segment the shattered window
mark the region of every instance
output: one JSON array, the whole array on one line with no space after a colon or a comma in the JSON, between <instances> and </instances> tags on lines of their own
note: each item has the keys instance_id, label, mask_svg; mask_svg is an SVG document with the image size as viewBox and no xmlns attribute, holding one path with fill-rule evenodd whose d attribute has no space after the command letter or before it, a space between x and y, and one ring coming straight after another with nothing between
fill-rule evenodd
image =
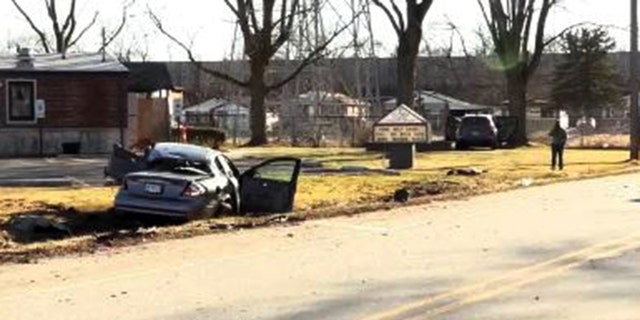
<instances>
[{"instance_id":1,"label":"shattered window","mask_svg":"<svg viewBox=\"0 0 640 320\"><path fill-rule=\"evenodd\" d=\"M256 169L256 177L268 180L284 182L288 183L292 181L293 174L296 167L296 161L278 161L260 167Z\"/></svg>"}]
</instances>

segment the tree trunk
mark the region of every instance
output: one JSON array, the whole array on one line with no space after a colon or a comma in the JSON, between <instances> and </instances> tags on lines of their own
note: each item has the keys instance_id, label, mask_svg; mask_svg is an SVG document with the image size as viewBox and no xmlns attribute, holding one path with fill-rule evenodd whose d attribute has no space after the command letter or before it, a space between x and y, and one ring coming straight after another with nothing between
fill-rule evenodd
<instances>
[{"instance_id":1,"label":"tree trunk","mask_svg":"<svg viewBox=\"0 0 640 320\"><path fill-rule=\"evenodd\" d=\"M527 89L527 81L520 71L507 74L507 94L509 101L509 112L510 116L515 116L518 120L516 131L511 142L513 146L523 146L527 144L528 140L526 126L526 115L527 99L526 95Z\"/></svg>"},{"instance_id":2,"label":"tree trunk","mask_svg":"<svg viewBox=\"0 0 640 320\"><path fill-rule=\"evenodd\" d=\"M250 118L251 138L248 144L250 146L257 146L267 144L266 121L266 112L265 101L268 90L265 83L264 76L268 60L265 61L258 59L260 61L251 61L251 77L249 83L249 87L251 100L250 105Z\"/></svg>"},{"instance_id":3,"label":"tree trunk","mask_svg":"<svg viewBox=\"0 0 640 320\"><path fill-rule=\"evenodd\" d=\"M419 47L422 34L421 26L410 25L399 39L399 45L397 51L397 90L396 97L398 105L403 104L413 108L414 106L415 77L416 73L417 57L419 51Z\"/></svg>"}]
</instances>

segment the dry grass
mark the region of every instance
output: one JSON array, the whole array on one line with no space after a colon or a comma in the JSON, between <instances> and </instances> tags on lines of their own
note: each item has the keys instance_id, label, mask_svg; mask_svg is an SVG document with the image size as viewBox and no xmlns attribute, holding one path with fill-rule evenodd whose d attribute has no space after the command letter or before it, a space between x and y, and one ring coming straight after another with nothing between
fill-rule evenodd
<instances>
[{"instance_id":1,"label":"dry grass","mask_svg":"<svg viewBox=\"0 0 640 320\"><path fill-rule=\"evenodd\" d=\"M347 204L371 201L390 194L397 188L409 182L430 182L442 180L450 180L474 187L493 188L517 184L522 179L531 179L542 182L549 180L578 178L597 174L612 173L635 168L626 162L627 151L609 150L568 150L565 155L566 169L561 173L551 172L549 168L549 150L543 146L510 150L457 152L435 152L419 154L415 168L394 176L377 174L357 176L333 175L301 175L296 200L296 210L302 210L337 204ZM29 210L29 204L40 203L72 207L79 212L93 212L104 211L111 207L116 188L112 187L97 187L93 188L0 188L0 216ZM368 153L360 149L273 148L261 148L241 149L241 156L261 157L294 156L319 161L327 168L338 168L344 166L365 166L371 169L385 169L387 162L381 153ZM450 168L475 167L489 172L479 177L450 177L446 175ZM234 156L239 157L238 153L234 152Z\"/></svg>"},{"instance_id":2,"label":"dry grass","mask_svg":"<svg viewBox=\"0 0 640 320\"><path fill-rule=\"evenodd\" d=\"M296 213L293 217L301 219L319 218L343 214L351 214L395 206L387 201L396 189L404 187L419 195L431 194L431 196L412 200L413 205L434 199L445 199L510 189L519 186L523 183L542 184L558 181L635 171L640 169L637 165L626 161L628 155L627 151L609 150L567 150L565 157L566 167L563 173L552 172L549 167L550 151L545 147L531 147L512 150L454 152L435 152L419 154L415 168L396 175L373 174L357 176L335 175L301 175L299 182L295 206ZM43 243L14 243L3 250L0 233L0 252L14 255L64 253L71 251L91 251L96 249L98 241L94 234L109 234L115 238L124 238L121 243L128 244L140 242L140 235L125 233L121 236L117 234L118 230L137 230L138 226L122 222L109 211L117 188L112 187L91 188L0 188L0 225L17 213L31 212L56 215L71 222L78 231L73 239ZM338 168L344 166L365 166L371 169L385 169L386 161L381 153L367 153L362 149L324 149L268 147L232 150L232 157L255 157L294 156L319 161L327 168ZM209 224L201 223L163 227L150 239L163 239L210 233ZM225 218L211 222L232 225L256 226L267 225L272 222L249 218ZM472 177L446 175L451 168L474 167L488 171L483 175ZM433 194L424 192L424 186L441 185L447 186Z\"/></svg>"},{"instance_id":3,"label":"dry grass","mask_svg":"<svg viewBox=\"0 0 640 320\"><path fill-rule=\"evenodd\" d=\"M569 142L569 146L579 148L579 147L586 148L601 148L605 149L612 148L629 148L629 135L615 134L598 134L594 135L586 136L583 138L578 137Z\"/></svg>"},{"instance_id":4,"label":"dry grass","mask_svg":"<svg viewBox=\"0 0 640 320\"><path fill-rule=\"evenodd\" d=\"M66 207L71 207L80 212L98 212L108 210L112 205L113 199L117 191L116 187L65 188L0 188L0 215L20 211L30 210L29 205L39 204L62 205Z\"/></svg>"}]
</instances>

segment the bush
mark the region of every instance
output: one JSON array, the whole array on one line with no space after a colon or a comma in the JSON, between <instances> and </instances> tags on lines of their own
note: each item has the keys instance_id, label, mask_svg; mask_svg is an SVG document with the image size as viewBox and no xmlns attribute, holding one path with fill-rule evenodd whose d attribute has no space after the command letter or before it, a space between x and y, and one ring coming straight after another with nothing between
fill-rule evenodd
<instances>
[{"instance_id":1,"label":"bush","mask_svg":"<svg viewBox=\"0 0 640 320\"><path fill-rule=\"evenodd\" d=\"M187 127L187 142L189 143L207 146L214 149L218 149L225 143L226 139L226 132L218 128L210 127ZM180 141L181 137L181 133L179 129L175 128L177 129L172 129L172 135L174 138L174 140Z\"/></svg>"}]
</instances>

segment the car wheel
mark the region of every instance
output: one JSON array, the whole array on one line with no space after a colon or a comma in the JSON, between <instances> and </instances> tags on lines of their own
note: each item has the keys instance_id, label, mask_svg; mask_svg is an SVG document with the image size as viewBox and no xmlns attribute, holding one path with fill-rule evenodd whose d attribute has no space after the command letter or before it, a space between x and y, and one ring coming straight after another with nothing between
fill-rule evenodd
<instances>
[{"instance_id":1,"label":"car wheel","mask_svg":"<svg viewBox=\"0 0 640 320\"><path fill-rule=\"evenodd\" d=\"M464 150L468 149L468 146L465 144L461 142L456 142L456 150Z\"/></svg>"},{"instance_id":2,"label":"car wheel","mask_svg":"<svg viewBox=\"0 0 640 320\"><path fill-rule=\"evenodd\" d=\"M220 216L225 216L234 215L237 211L237 202L234 194L226 194L221 196L219 200L218 199L218 204L215 216L219 217Z\"/></svg>"}]
</instances>

